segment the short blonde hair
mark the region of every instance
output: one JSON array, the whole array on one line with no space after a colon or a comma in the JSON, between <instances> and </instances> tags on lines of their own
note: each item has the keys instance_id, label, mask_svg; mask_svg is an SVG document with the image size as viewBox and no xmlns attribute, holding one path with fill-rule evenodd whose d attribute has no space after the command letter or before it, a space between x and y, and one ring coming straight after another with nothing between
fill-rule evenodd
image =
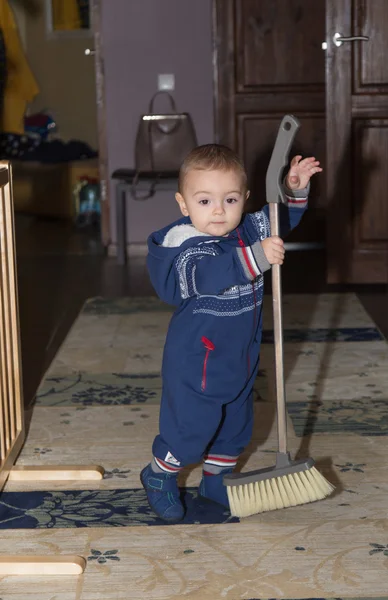
<instances>
[{"instance_id":1,"label":"short blonde hair","mask_svg":"<svg viewBox=\"0 0 388 600\"><path fill-rule=\"evenodd\" d=\"M179 174L178 189L181 194L184 186L184 180L188 172L193 169L202 170L211 170L234 171L240 175L244 189L245 191L247 187L247 175L243 164L239 156L232 150L225 146L217 144L207 144L196 147L192 150L185 159L181 166Z\"/></svg>"}]
</instances>

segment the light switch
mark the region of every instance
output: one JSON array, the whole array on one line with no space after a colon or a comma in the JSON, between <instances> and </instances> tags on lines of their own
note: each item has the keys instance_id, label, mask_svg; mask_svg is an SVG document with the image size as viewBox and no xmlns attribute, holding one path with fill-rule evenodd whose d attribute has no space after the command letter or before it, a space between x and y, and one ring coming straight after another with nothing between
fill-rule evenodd
<instances>
[{"instance_id":1,"label":"light switch","mask_svg":"<svg viewBox=\"0 0 388 600\"><path fill-rule=\"evenodd\" d=\"M160 91L165 90L169 90L170 91L175 89L175 78L174 74L159 74L158 77L158 90Z\"/></svg>"}]
</instances>

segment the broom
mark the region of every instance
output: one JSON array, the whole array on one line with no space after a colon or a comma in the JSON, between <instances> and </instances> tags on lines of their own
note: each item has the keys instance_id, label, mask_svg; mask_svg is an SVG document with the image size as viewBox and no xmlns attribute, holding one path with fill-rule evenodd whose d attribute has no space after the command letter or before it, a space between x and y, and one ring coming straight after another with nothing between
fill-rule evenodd
<instances>
[{"instance_id":1,"label":"broom","mask_svg":"<svg viewBox=\"0 0 388 600\"><path fill-rule=\"evenodd\" d=\"M272 271L274 329L278 441L278 449L275 466L246 473L233 473L224 476L223 481L227 488L231 514L238 517L245 517L262 512L304 504L322 499L330 495L334 488L315 467L313 458L292 461L287 448L286 409L283 358L283 334L281 292L281 272L280 265L273 264ZM271 235L280 235L279 216L279 204L286 201L281 181L282 172L288 161L288 155L296 133L300 126L299 122L294 116L286 115L280 125L275 145L266 175L266 192L270 210Z\"/></svg>"}]
</instances>

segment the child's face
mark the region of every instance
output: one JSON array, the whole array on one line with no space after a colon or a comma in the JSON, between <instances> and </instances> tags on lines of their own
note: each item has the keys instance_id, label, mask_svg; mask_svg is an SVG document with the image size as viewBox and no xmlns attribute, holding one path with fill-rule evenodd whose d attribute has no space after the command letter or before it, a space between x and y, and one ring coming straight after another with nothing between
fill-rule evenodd
<instances>
[{"instance_id":1,"label":"child's face","mask_svg":"<svg viewBox=\"0 0 388 600\"><path fill-rule=\"evenodd\" d=\"M202 232L215 236L226 236L239 225L242 217L245 201L250 194L244 188L240 173L231 170L227 171L215 170L202 170L192 169L185 175L183 194L177 193L176 199L184 216L189 216L195 228Z\"/></svg>"}]
</instances>

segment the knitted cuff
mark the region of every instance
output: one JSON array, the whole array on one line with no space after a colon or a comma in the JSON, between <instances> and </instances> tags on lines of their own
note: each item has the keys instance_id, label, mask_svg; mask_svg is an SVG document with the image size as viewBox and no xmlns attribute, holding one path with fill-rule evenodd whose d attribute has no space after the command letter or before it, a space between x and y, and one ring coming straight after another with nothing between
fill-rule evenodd
<instances>
[{"instance_id":1,"label":"knitted cuff","mask_svg":"<svg viewBox=\"0 0 388 600\"><path fill-rule=\"evenodd\" d=\"M266 257L260 241L256 241L252 246L248 246L236 249L238 257L240 261L247 279L253 280L264 273L266 271L271 268L271 266Z\"/></svg>"},{"instance_id":2,"label":"knitted cuff","mask_svg":"<svg viewBox=\"0 0 388 600\"><path fill-rule=\"evenodd\" d=\"M306 208L310 189L310 184L309 182L306 188L296 190L292 190L288 188L284 180L283 186L287 201L288 207Z\"/></svg>"},{"instance_id":3,"label":"knitted cuff","mask_svg":"<svg viewBox=\"0 0 388 600\"><path fill-rule=\"evenodd\" d=\"M256 262L261 272L262 273L263 273L268 270L271 269L271 265L266 257L263 247L260 241L256 241L252 246L252 251L255 257Z\"/></svg>"}]
</instances>

